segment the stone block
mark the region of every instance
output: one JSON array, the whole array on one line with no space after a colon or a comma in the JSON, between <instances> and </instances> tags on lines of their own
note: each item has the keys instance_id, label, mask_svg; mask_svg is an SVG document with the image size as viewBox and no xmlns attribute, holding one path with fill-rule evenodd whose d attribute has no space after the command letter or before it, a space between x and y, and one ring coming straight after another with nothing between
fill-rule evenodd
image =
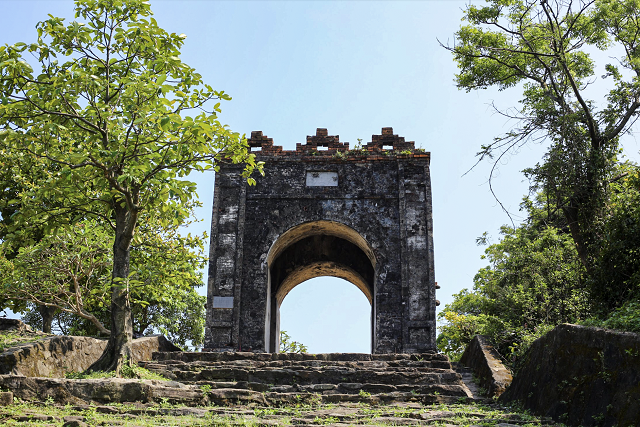
<instances>
[{"instance_id":1,"label":"stone block","mask_svg":"<svg viewBox=\"0 0 640 427\"><path fill-rule=\"evenodd\" d=\"M107 340L88 337L62 336L53 336L37 341L19 345L0 354L0 374L23 375L29 377L39 377L64 378L67 372L81 372L85 370L100 357L106 346ZM181 350L167 340L163 335L135 339L132 343L133 362L151 360L154 352L169 351L176 351Z\"/></svg>"},{"instance_id":2,"label":"stone block","mask_svg":"<svg viewBox=\"0 0 640 427\"><path fill-rule=\"evenodd\" d=\"M472 369L473 373L479 381L479 386L485 389L488 395L497 397L501 395L511 383L513 379L511 372L503 365L497 352L489 342L487 337L480 335L476 335L468 345L460 360L460 363Z\"/></svg>"},{"instance_id":3,"label":"stone block","mask_svg":"<svg viewBox=\"0 0 640 427\"><path fill-rule=\"evenodd\" d=\"M13 393L11 392L0 392L0 406L9 406L13 404Z\"/></svg>"},{"instance_id":4,"label":"stone block","mask_svg":"<svg viewBox=\"0 0 640 427\"><path fill-rule=\"evenodd\" d=\"M503 403L519 402L525 408L539 415L551 417L568 425L589 427L626 426L640 426L640 334L629 333L575 325L564 324L558 326L532 344L525 356L522 368L516 374L512 384L500 398Z\"/></svg>"}]
</instances>

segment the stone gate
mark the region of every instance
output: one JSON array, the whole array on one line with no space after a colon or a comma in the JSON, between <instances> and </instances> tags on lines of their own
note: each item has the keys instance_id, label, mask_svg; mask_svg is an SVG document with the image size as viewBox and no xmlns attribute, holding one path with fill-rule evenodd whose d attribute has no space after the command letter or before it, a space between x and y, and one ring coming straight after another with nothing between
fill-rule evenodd
<instances>
[{"instance_id":1,"label":"stone gate","mask_svg":"<svg viewBox=\"0 0 640 427\"><path fill-rule=\"evenodd\" d=\"M329 136L326 129L317 129L316 136L308 136L305 144L298 143L295 151L287 151L259 131L253 132L248 142L257 159L265 162L265 176L256 176L256 186L248 186L240 176L243 166L222 164L215 178L214 199L210 249L205 349L216 351L245 351L276 352L279 346L279 308L287 293L305 280L319 276L334 276L345 279L359 288L371 303L372 337L372 353L417 353L435 349L435 289L429 154L394 134L392 128L382 128L382 135L373 135L370 143L350 149L348 143L341 143L338 136Z\"/></svg>"}]
</instances>

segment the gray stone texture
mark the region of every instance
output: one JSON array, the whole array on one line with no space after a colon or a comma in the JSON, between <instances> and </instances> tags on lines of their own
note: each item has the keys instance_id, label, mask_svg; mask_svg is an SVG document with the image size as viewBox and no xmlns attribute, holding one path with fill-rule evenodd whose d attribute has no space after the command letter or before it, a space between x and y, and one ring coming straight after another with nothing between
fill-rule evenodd
<instances>
[{"instance_id":1,"label":"gray stone texture","mask_svg":"<svg viewBox=\"0 0 640 427\"><path fill-rule=\"evenodd\" d=\"M15 397L29 401L45 401L50 398L57 403L65 404L106 403L141 402L141 403L162 401L179 402L196 405L204 403L202 390L194 385L186 385L171 381L112 378L98 379L74 379L31 377L12 375L0 375L0 387L11 389Z\"/></svg>"},{"instance_id":2,"label":"gray stone texture","mask_svg":"<svg viewBox=\"0 0 640 427\"><path fill-rule=\"evenodd\" d=\"M446 355L436 353L402 354L327 353L321 354L230 352L160 352L154 354L154 361L140 363L147 369L187 385L197 384L208 389L209 400L224 405L233 404L233 398L225 400L224 396L243 396L244 401L260 392L265 404L274 406L312 401L330 403L346 402L383 403L395 402L452 403L473 398L457 373L453 370ZM247 392L243 395L239 394L240 389Z\"/></svg>"},{"instance_id":3,"label":"gray stone texture","mask_svg":"<svg viewBox=\"0 0 640 427\"><path fill-rule=\"evenodd\" d=\"M525 357L524 365L517 373L511 385L500 398L502 403L519 402L527 409L538 414L551 417L568 425L577 426L640 426L640 334L627 333L567 324L562 324L534 342Z\"/></svg>"},{"instance_id":4,"label":"gray stone texture","mask_svg":"<svg viewBox=\"0 0 640 427\"><path fill-rule=\"evenodd\" d=\"M10 392L0 392L0 406L9 406L13 404L13 393L9 391Z\"/></svg>"},{"instance_id":5,"label":"gray stone texture","mask_svg":"<svg viewBox=\"0 0 640 427\"><path fill-rule=\"evenodd\" d=\"M217 351L277 351L279 343L279 307L286 294L299 283L317 276L330 275L348 280L362 290L372 305L372 353L417 353L435 349L435 278L434 274L429 153L414 149L414 144L394 135L391 128L384 128L381 135L374 135L371 142L357 152L322 128L293 151L284 151L260 132L253 132L248 142L259 161L265 162L265 176L256 176L256 186L248 186L240 176L242 166L222 164L215 180L210 253L205 349Z\"/></svg>"},{"instance_id":6,"label":"gray stone texture","mask_svg":"<svg viewBox=\"0 0 640 427\"><path fill-rule=\"evenodd\" d=\"M53 336L38 341L17 345L0 354L0 374L22 375L28 377L39 377L64 378L67 372L81 372L85 370L100 357L108 341L89 337L63 336ZM153 352L179 350L163 336L154 336L135 339L132 344L133 348L134 362L151 359Z\"/></svg>"},{"instance_id":7,"label":"gray stone texture","mask_svg":"<svg viewBox=\"0 0 640 427\"><path fill-rule=\"evenodd\" d=\"M497 397L501 395L511 383L513 378L509 370L501 363L500 356L489 342L487 337L480 335L476 335L468 345L460 360L460 363L472 369L474 375L479 381L479 386L485 389L488 395Z\"/></svg>"}]
</instances>

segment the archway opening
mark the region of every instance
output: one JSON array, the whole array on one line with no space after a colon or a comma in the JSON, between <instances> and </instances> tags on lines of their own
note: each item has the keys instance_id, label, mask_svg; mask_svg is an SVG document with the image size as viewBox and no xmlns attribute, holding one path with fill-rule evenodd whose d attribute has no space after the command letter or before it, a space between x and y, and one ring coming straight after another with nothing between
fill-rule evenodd
<instances>
[{"instance_id":1,"label":"archway opening","mask_svg":"<svg viewBox=\"0 0 640 427\"><path fill-rule=\"evenodd\" d=\"M321 276L303 282L290 291L282 303L280 309L280 328L288 333L292 339L305 345L309 353L332 353L336 352L367 353L371 352L371 304L361 290L346 280L328 276Z\"/></svg>"},{"instance_id":2,"label":"archway opening","mask_svg":"<svg viewBox=\"0 0 640 427\"><path fill-rule=\"evenodd\" d=\"M265 351L270 352L277 352L279 348L280 328L280 309L285 298L291 291L302 283L318 277L329 276L350 282L364 295L369 304L370 330L366 335L370 343L368 353L373 347L372 332L375 328L375 281L376 261L372 249L363 237L354 230L346 225L330 221L315 221L294 227L281 235L273 245L267 257L268 267L268 300L265 321ZM336 299L336 295L328 292L327 297ZM305 319L299 319L302 323Z\"/></svg>"}]
</instances>

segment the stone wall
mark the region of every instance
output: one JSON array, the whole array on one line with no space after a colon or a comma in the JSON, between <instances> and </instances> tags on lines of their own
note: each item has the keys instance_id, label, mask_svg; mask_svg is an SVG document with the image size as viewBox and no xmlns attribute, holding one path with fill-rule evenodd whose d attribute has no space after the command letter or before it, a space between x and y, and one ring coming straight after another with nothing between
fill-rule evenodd
<instances>
[{"instance_id":1,"label":"stone wall","mask_svg":"<svg viewBox=\"0 0 640 427\"><path fill-rule=\"evenodd\" d=\"M100 357L108 341L89 337L63 336L54 336L30 343L19 345L8 349L0 355L0 374L22 375L28 377L39 377L64 378L66 372L81 372L85 370ZM179 350L163 336L155 336L136 339L133 343L134 362L145 360L151 360L153 352L162 351L175 351Z\"/></svg>"},{"instance_id":2,"label":"stone wall","mask_svg":"<svg viewBox=\"0 0 640 427\"><path fill-rule=\"evenodd\" d=\"M640 426L640 334L626 333L602 329L562 324L534 342L526 355L524 365L517 374L512 384L499 399L505 403L518 401L527 409L540 415L550 416L557 420L573 426Z\"/></svg>"},{"instance_id":3,"label":"stone wall","mask_svg":"<svg viewBox=\"0 0 640 427\"><path fill-rule=\"evenodd\" d=\"M508 369L503 365L497 352L489 342L486 336L476 335L466 348L460 360L460 363L472 369L473 373L479 382L478 385L484 389L491 396L500 396L512 382L512 376Z\"/></svg>"}]
</instances>

